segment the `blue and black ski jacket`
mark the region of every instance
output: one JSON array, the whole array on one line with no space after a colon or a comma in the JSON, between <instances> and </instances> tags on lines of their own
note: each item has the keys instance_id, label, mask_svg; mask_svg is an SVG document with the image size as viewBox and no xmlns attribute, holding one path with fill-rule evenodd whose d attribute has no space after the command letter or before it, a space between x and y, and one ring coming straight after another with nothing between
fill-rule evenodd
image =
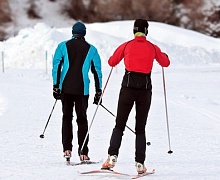
<instances>
[{"instance_id":1,"label":"blue and black ski jacket","mask_svg":"<svg viewBox=\"0 0 220 180\"><path fill-rule=\"evenodd\" d=\"M72 39L60 43L57 48L53 60L53 67L52 69L53 85L58 88L64 93L79 95L89 95L89 86L90 82L89 75L89 69L93 73L95 85L96 90L102 89L102 79L101 64L101 60L97 50L94 46L85 41L85 39L81 37L82 38L73 37Z\"/></svg>"}]
</instances>

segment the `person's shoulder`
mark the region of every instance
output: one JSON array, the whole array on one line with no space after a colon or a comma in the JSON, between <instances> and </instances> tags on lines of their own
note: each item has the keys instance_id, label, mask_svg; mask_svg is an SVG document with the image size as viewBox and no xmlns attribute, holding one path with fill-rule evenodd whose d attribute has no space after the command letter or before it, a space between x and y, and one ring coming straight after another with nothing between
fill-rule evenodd
<instances>
[{"instance_id":1,"label":"person's shoulder","mask_svg":"<svg viewBox=\"0 0 220 180\"><path fill-rule=\"evenodd\" d=\"M123 48L129 44L130 43L134 42L134 39L132 39L127 41L126 41L119 46L118 48Z\"/></svg>"},{"instance_id":2,"label":"person's shoulder","mask_svg":"<svg viewBox=\"0 0 220 180\"><path fill-rule=\"evenodd\" d=\"M148 40L145 41L154 47L154 48L159 49L160 49L157 45Z\"/></svg>"},{"instance_id":3,"label":"person's shoulder","mask_svg":"<svg viewBox=\"0 0 220 180\"><path fill-rule=\"evenodd\" d=\"M131 40L126 41L122 43L117 47L122 47L126 45L130 42L134 40L133 39Z\"/></svg>"},{"instance_id":4,"label":"person's shoulder","mask_svg":"<svg viewBox=\"0 0 220 180\"><path fill-rule=\"evenodd\" d=\"M66 47L66 43L70 40L67 40L60 42L57 47L62 49L65 45Z\"/></svg>"},{"instance_id":5,"label":"person's shoulder","mask_svg":"<svg viewBox=\"0 0 220 180\"><path fill-rule=\"evenodd\" d=\"M90 45L90 49L94 51L97 51L97 49L93 44L86 42Z\"/></svg>"},{"instance_id":6,"label":"person's shoulder","mask_svg":"<svg viewBox=\"0 0 220 180\"><path fill-rule=\"evenodd\" d=\"M59 42L58 45L59 46L61 46L67 42L65 41L61 41L63 42Z\"/></svg>"}]
</instances>

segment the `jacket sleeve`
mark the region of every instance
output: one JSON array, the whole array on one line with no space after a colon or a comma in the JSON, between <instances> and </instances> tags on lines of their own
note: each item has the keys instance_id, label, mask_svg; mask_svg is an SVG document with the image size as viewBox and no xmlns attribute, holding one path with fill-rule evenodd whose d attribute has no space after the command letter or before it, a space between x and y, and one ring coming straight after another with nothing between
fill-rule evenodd
<instances>
[{"instance_id":1,"label":"jacket sleeve","mask_svg":"<svg viewBox=\"0 0 220 180\"><path fill-rule=\"evenodd\" d=\"M166 53L162 52L158 46L154 45L153 45L155 49L156 56L155 57L156 61L163 67L168 67L170 65L170 61L168 55Z\"/></svg>"},{"instance_id":2,"label":"jacket sleeve","mask_svg":"<svg viewBox=\"0 0 220 180\"><path fill-rule=\"evenodd\" d=\"M101 59L96 48L92 48L94 49L94 53L93 60L91 63L91 70L94 76L95 87L96 91L99 90L103 89L102 88L102 76L101 63Z\"/></svg>"},{"instance_id":3,"label":"jacket sleeve","mask_svg":"<svg viewBox=\"0 0 220 180\"><path fill-rule=\"evenodd\" d=\"M60 81L61 68L63 60L63 54L61 48L62 44L59 44L57 48L56 49L53 59L52 75L53 79L53 85L57 86L58 87L59 87Z\"/></svg>"},{"instance_id":4,"label":"jacket sleeve","mask_svg":"<svg viewBox=\"0 0 220 180\"><path fill-rule=\"evenodd\" d=\"M124 50L127 43L128 42L124 43L118 47L110 58L109 57L108 64L112 67L113 67L117 65L124 57Z\"/></svg>"}]
</instances>

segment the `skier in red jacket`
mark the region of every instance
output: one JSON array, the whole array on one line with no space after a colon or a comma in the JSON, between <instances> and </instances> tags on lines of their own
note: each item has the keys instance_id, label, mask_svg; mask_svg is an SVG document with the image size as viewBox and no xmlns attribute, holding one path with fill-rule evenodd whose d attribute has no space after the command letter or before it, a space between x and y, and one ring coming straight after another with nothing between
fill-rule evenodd
<instances>
[{"instance_id":1,"label":"skier in red jacket","mask_svg":"<svg viewBox=\"0 0 220 180\"><path fill-rule=\"evenodd\" d=\"M148 32L148 24L147 20L141 19L137 19L134 23L133 34L134 32L134 39L124 43L118 47L108 61L109 65L112 67L116 66L124 58L125 69L125 73L122 81L122 85L119 96L116 120L116 124L113 130L112 135L110 141L110 145L108 149L108 158L102 166L102 169L110 169L114 167L118 156L123 134L129 114L135 102L136 117L135 134L136 134L135 149L135 165L138 173L141 174L147 171L144 163L146 155L146 143L145 128L150 107L151 103L152 90L151 77L151 73L154 59L163 67L168 67L170 63L168 56L165 53L161 52L160 48L146 39Z\"/></svg>"}]
</instances>

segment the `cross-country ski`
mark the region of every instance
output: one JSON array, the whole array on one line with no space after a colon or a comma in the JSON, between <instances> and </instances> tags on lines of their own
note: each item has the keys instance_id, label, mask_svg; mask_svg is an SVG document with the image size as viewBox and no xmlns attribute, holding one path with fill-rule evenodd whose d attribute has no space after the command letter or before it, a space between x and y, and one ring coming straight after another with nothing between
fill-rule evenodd
<instances>
[{"instance_id":1,"label":"cross-country ski","mask_svg":"<svg viewBox=\"0 0 220 180\"><path fill-rule=\"evenodd\" d=\"M144 173L135 175L133 175L125 173L119 172L113 170L109 170L103 169L105 170L101 169L97 169L95 170L80 172L78 171L79 174L84 174L82 175L91 174L114 174L127 176L131 176L133 180L134 179L137 179L144 176L150 175L155 173L155 169L151 170L153 171L148 171Z\"/></svg>"},{"instance_id":2,"label":"cross-country ski","mask_svg":"<svg viewBox=\"0 0 220 180\"><path fill-rule=\"evenodd\" d=\"M133 176L132 179L137 179L145 176L150 175L155 173L155 169L151 170L153 171L150 171L140 174Z\"/></svg>"},{"instance_id":3,"label":"cross-country ski","mask_svg":"<svg viewBox=\"0 0 220 180\"><path fill-rule=\"evenodd\" d=\"M102 161L83 161L81 162L70 162L66 165L72 166L85 165L98 164Z\"/></svg>"},{"instance_id":4,"label":"cross-country ski","mask_svg":"<svg viewBox=\"0 0 220 180\"><path fill-rule=\"evenodd\" d=\"M77 172L80 174L99 174L97 173L106 174L106 173L109 174L113 174L122 175L129 176L129 174L124 173L112 170L108 170L104 169L105 170L101 169L98 169L89 171L81 172Z\"/></svg>"}]
</instances>

